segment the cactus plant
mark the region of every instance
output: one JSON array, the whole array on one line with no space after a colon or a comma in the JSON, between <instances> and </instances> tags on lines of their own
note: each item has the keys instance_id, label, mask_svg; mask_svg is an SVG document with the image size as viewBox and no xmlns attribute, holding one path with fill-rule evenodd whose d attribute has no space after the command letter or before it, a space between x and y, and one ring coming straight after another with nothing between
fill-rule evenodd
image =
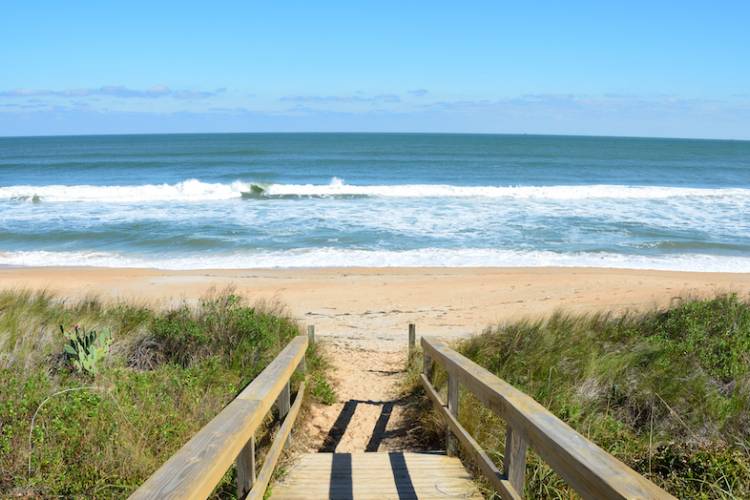
<instances>
[{"instance_id":1,"label":"cactus plant","mask_svg":"<svg viewBox=\"0 0 750 500\"><path fill-rule=\"evenodd\" d=\"M68 340L64 348L65 357L78 372L93 375L97 373L99 364L109 351L110 346L112 341L110 332L106 330L99 331L93 330L87 331L75 324L73 332L66 332L62 324L60 326L61 332Z\"/></svg>"}]
</instances>

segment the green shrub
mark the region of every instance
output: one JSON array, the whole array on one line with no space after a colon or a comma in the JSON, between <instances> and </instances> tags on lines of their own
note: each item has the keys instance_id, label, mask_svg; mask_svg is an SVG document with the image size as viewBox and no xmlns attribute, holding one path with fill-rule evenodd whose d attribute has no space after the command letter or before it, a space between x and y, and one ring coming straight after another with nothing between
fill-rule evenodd
<instances>
[{"instance_id":1,"label":"green shrub","mask_svg":"<svg viewBox=\"0 0 750 500\"><path fill-rule=\"evenodd\" d=\"M208 351L206 347L210 339L208 334L194 318L194 313L186 304L177 309L168 311L153 318L150 326L150 330L154 337L155 343L164 359L187 367L193 359L203 357Z\"/></svg>"},{"instance_id":2,"label":"green shrub","mask_svg":"<svg viewBox=\"0 0 750 500\"><path fill-rule=\"evenodd\" d=\"M60 325L60 330L62 334L68 341L64 347L64 355L71 365L74 368L80 373L85 373L89 375L94 375L97 373L99 366L109 352L109 350L112 340L111 335L108 330L103 330L98 333L94 330L87 331L76 324L73 332L66 332L63 325Z\"/></svg>"},{"instance_id":3,"label":"green shrub","mask_svg":"<svg viewBox=\"0 0 750 500\"><path fill-rule=\"evenodd\" d=\"M313 373L310 378L310 394L318 401L326 405L333 405L336 401L336 394L329 382L321 373Z\"/></svg>"}]
</instances>

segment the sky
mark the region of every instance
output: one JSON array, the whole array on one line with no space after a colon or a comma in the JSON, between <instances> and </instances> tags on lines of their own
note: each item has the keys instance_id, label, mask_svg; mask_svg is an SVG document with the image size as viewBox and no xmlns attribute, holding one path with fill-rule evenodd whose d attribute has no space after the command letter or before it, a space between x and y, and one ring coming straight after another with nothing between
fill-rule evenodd
<instances>
[{"instance_id":1,"label":"sky","mask_svg":"<svg viewBox=\"0 0 750 500\"><path fill-rule=\"evenodd\" d=\"M570 134L750 139L750 1L702 2L643 1L615 2L388 1L242 2L142 1L112 2L4 0L0 5L0 136L126 133L348 131Z\"/></svg>"}]
</instances>

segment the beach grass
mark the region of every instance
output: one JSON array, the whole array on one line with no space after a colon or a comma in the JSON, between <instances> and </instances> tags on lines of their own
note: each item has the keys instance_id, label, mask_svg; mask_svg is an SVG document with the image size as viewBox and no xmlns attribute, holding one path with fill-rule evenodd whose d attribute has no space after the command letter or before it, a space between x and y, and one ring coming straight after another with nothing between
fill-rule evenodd
<instances>
[{"instance_id":1,"label":"beach grass","mask_svg":"<svg viewBox=\"0 0 750 500\"><path fill-rule=\"evenodd\" d=\"M610 314L573 314L558 312L545 319L498 325L456 345L460 352L534 398L583 435L678 498L750 498L750 301L731 294L708 299L686 299L673 302L671 308L644 313ZM468 393L462 392L458 419L498 464L503 463L505 423ZM568 498L576 495L552 469L531 452L526 471L526 495L530 498ZM433 415L425 414L421 427L436 440L442 439L442 428ZM411 375L416 387L417 367L413 367Z\"/></svg>"},{"instance_id":2,"label":"beach grass","mask_svg":"<svg viewBox=\"0 0 750 500\"><path fill-rule=\"evenodd\" d=\"M71 301L44 291L0 291L0 478L0 491L11 496L125 498L253 379L300 330L282 306L271 303L250 303L230 290L209 293L196 304L184 303L163 311L135 303L101 301L95 297ZM75 324L88 330L108 331L113 341L95 374L74 370L64 352L65 339L59 327L71 330ZM307 357L312 397L327 403L335 398L325 375L326 362L312 345ZM217 492L224 498L233 494L231 469Z\"/></svg>"}]
</instances>

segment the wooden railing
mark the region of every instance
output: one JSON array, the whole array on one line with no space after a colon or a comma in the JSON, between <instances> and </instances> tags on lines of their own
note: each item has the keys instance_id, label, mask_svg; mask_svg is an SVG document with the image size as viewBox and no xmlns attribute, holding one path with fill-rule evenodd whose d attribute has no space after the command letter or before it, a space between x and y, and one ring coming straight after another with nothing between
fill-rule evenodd
<instances>
[{"instance_id":1,"label":"wooden railing","mask_svg":"<svg viewBox=\"0 0 750 500\"><path fill-rule=\"evenodd\" d=\"M584 498L629 498L669 498L673 497L582 436L530 397L436 339L421 337L424 364L421 378L425 390L446 423L447 453L456 454L458 442L503 499L518 499L523 497L527 448L531 448ZM507 424L503 470L499 470L488 456L458 421L459 385L463 385L480 401L505 420ZM443 402L431 381L434 363L440 364L447 373L447 404Z\"/></svg>"},{"instance_id":2,"label":"wooden railing","mask_svg":"<svg viewBox=\"0 0 750 500\"><path fill-rule=\"evenodd\" d=\"M152 475L130 498L135 499L204 499L208 497L234 462L237 469L237 498L262 499L276 464L288 440L292 426L299 412L305 388L304 381L300 384L294 402L290 404L290 379L296 370L304 370L308 337L300 336L292 340L266 368L229 404ZM274 404L278 407L281 424L266 455L260 472L256 475L255 433ZM308 329L308 336L314 340L314 330Z\"/></svg>"}]
</instances>

